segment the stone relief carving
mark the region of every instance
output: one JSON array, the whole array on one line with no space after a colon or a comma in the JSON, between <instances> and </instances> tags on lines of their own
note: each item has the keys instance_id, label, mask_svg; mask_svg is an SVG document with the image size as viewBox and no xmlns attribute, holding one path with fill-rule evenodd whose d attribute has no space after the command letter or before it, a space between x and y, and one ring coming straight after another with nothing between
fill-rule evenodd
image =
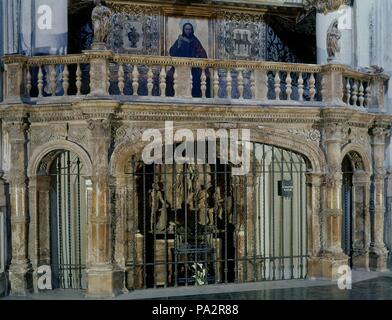
<instances>
[{"instance_id":1,"label":"stone relief carving","mask_svg":"<svg viewBox=\"0 0 392 320\"><path fill-rule=\"evenodd\" d=\"M108 44L111 50L117 53L128 53L148 55L160 55L160 41L159 18L159 12L157 8L148 6L126 5L111 4L110 7L113 11L110 30L108 38Z\"/></svg>"},{"instance_id":2,"label":"stone relief carving","mask_svg":"<svg viewBox=\"0 0 392 320\"><path fill-rule=\"evenodd\" d=\"M319 130L315 129L299 129L295 128L297 129L288 129L287 132L289 132L291 134L299 136L309 142L317 142L318 145L321 139L321 134Z\"/></svg>"},{"instance_id":3,"label":"stone relief carving","mask_svg":"<svg viewBox=\"0 0 392 320\"><path fill-rule=\"evenodd\" d=\"M67 125L66 123L64 124L52 124L49 126L41 126L31 127L29 130L30 141L34 144L43 144L53 140L60 140L67 139L68 134L67 131Z\"/></svg>"},{"instance_id":4,"label":"stone relief carving","mask_svg":"<svg viewBox=\"0 0 392 320\"><path fill-rule=\"evenodd\" d=\"M260 60L265 60L265 55L266 49L265 45L266 41L266 24L262 15L256 15L240 13L224 12L218 17L222 20L217 25L217 58L224 59Z\"/></svg>"},{"instance_id":5,"label":"stone relief carving","mask_svg":"<svg viewBox=\"0 0 392 320\"><path fill-rule=\"evenodd\" d=\"M338 27L338 23L339 24L337 19L335 19L331 24L328 29L327 34L327 44L328 62L333 62L336 58L336 54L340 52L341 49L340 42L342 35Z\"/></svg>"},{"instance_id":6,"label":"stone relief carving","mask_svg":"<svg viewBox=\"0 0 392 320\"><path fill-rule=\"evenodd\" d=\"M95 0L94 2L96 6L93 10L91 15L93 26L94 34L93 49L107 49L105 44L110 30L110 25L111 17L112 13L110 9L103 5L101 0Z\"/></svg>"},{"instance_id":7,"label":"stone relief carving","mask_svg":"<svg viewBox=\"0 0 392 320\"><path fill-rule=\"evenodd\" d=\"M143 133L146 129L144 128L138 128L128 125L123 125L117 128L113 127L113 136L115 144L117 145L125 141L137 142L141 140Z\"/></svg>"}]
</instances>

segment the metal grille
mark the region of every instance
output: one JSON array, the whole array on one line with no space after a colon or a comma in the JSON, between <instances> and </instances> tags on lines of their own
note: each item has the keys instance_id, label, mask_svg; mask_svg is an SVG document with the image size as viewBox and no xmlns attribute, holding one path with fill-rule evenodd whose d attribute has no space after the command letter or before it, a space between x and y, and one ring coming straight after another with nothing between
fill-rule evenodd
<instances>
[{"instance_id":1,"label":"metal grille","mask_svg":"<svg viewBox=\"0 0 392 320\"><path fill-rule=\"evenodd\" d=\"M79 158L67 151L65 151L58 155L53 164L51 170L51 262L53 277L53 284L54 288L72 289L85 289L85 244L86 242L84 229L85 225L85 209L85 200L82 194L85 194L84 187L81 182L81 178L80 174L82 166Z\"/></svg>"},{"instance_id":2,"label":"metal grille","mask_svg":"<svg viewBox=\"0 0 392 320\"><path fill-rule=\"evenodd\" d=\"M352 242L352 195L353 183L352 185L353 171L350 162L346 157L343 162L343 168L342 191L343 213L342 239L342 248L344 253L351 258L353 253Z\"/></svg>"},{"instance_id":3,"label":"metal grille","mask_svg":"<svg viewBox=\"0 0 392 320\"><path fill-rule=\"evenodd\" d=\"M296 153L271 146L260 144L252 144L252 158L250 172L242 176L231 175L233 165L221 163L218 158L216 164L159 164L147 165L134 158L130 159L129 174L134 194L129 212L131 238L128 264L130 281L132 288L153 288L160 287L252 282L265 280L298 279L306 277L307 271L307 207L305 175L307 167L305 159Z\"/></svg>"}]
</instances>

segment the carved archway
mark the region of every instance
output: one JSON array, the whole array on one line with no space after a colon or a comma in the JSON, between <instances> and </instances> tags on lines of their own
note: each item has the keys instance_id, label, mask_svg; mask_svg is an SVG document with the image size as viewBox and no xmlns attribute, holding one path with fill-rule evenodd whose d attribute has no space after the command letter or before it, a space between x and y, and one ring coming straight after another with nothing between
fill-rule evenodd
<instances>
[{"instance_id":1,"label":"carved archway","mask_svg":"<svg viewBox=\"0 0 392 320\"><path fill-rule=\"evenodd\" d=\"M69 154L69 158L74 160L64 160L65 166L71 166L70 163L77 163L77 172L66 171L58 174L57 179L63 180L63 183L67 183L67 176L69 183L68 188L76 188L76 178L78 186L77 196L73 196L73 191L69 189L69 198L72 194L73 199L68 202L69 206L78 207L79 213L75 213L75 217L78 217L78 222L71 222L77 228L82 228L85 224L83 217L87 215L88 206L85 202L86 196L86 184L91 173L91 161L89 155L82 148L75 144L67 141L52 141L41 146L33 152L28 165L29 189L29 207L31 218L29 233L30 244L29 253L35 274L40 265L52 265L53 233L53 210L58 210L56 202L53 199L55 172L53 168L57 169L59 157L65 154ZM71 219L68 215L68 221L76 221L74 217L73 209L66 209L67 215L73 214ZM85 234L84 230L80 229L77 234ZM33 283L36 290L37 290L37 283ZM60 175L64 175L64 179L60 178ZM36 281L37 276L33 277ZM74 242L78 243L79 239ZM65 213L65 205L63 209ZM82 225L79 221L83 221Z\"/></svg>"},{"instance_id":2,"label":"carved archway","mask_svg":"<svg viewBox=\"0 0 392 320\"><path fill-rule=\"evenodd\" d=\"M371 163L362 148L358 146L352 146L344 149L342 161L343 182L342 187L343 226L342 231L342 243L344 248L349 249L352 267L356 268L369 269L370 224L370 214L369 210L370 198L371 172Z\"/></svg>"}]
</instances>

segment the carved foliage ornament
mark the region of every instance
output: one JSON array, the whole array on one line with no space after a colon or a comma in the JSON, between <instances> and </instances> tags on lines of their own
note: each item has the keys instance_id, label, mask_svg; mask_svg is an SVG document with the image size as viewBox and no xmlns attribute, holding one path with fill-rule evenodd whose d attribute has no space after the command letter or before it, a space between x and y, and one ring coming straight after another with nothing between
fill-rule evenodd
<instances>
[{"instance_id":1,"label":"carved foliage ornament","mask_svg":"<svg viewBox=\"0 0 392 320\"><path fill-rule=\"evenodd\" d=\"M318 12L326 14L337 10L343 5L351 5L352 1L353 0L305 0L304 2L304 6L306 11L309 11L316 8L317 12Z\"/></svg>"}]
</instances>

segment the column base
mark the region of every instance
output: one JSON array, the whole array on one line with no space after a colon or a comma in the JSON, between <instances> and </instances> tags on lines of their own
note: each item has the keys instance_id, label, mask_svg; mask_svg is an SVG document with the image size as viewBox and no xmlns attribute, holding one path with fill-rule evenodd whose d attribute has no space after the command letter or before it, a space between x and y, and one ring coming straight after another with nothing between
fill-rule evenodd
<instances>
[{"instance_id":1,"label":"column base","mask_svg":"<svg viewBox=\"0 0 392 320\"><path fill-rule=\"evenodd\" d=\"M372 247L370 248L369 259L369 265L371 270L381 272L388 272L388 251L385 247L381 248L376 247Z\"/></svg>"},{"instance_id":2,"label":"column base","mask_svg":"<svg viewBox=\"0 0 392 320\"><path fill-rule=\"evenodd\" d=\"M113 297L119 294L124 292L124 272L118 269L114 269L110 266L106 266L102 267L94 267L87 270L87 289L86 298L98 298Z\"/></svg>"},{"instance_id":3,"label":"column base","mask_svg":"<svg viewBox=\"0 0 392 320\"><path fill-rule=\"evenodd\" d=\"M5 273L0 273L0 297L3 297L7 295L8 294L7 289L7 278Z\"/></svg>"},{"instance_id":4,"label":"column base","mask_svg":"<svg viewBox=\"0 0 392 320\"><path fill-rule=\"evenodd\" d=\"M325 279L331 280L333 281L338 280L341 275L339 272L339 267L343 266L347 266L349 264L349 260L347 256L343 254L339 254L337 255L325 255L317 257L310 257L308 260L308 278Z\"/></svg>"},{"instance_id":5,"label":"column base","mask_svg":"<svg viewBox=\"0 0 392 320\"><path fill-rule=\"evenodd\" d=\"M358 269L364 270L366 271L370 271L369 264L369 251L359 250L354 252L352 259L352 262L353 268Z\"/></svg>"},{"instance_id":6,"label":"column base","mask_svg":"<svg viewBox=\"0 0 392 320\"><path fill-rule=\"evenodd\" d=\"M33 291L33 274L31 268L26 264L19 265L11 264L9 271L10 295L15 296L25 296Z\"/></svg>"}]
</instances>

